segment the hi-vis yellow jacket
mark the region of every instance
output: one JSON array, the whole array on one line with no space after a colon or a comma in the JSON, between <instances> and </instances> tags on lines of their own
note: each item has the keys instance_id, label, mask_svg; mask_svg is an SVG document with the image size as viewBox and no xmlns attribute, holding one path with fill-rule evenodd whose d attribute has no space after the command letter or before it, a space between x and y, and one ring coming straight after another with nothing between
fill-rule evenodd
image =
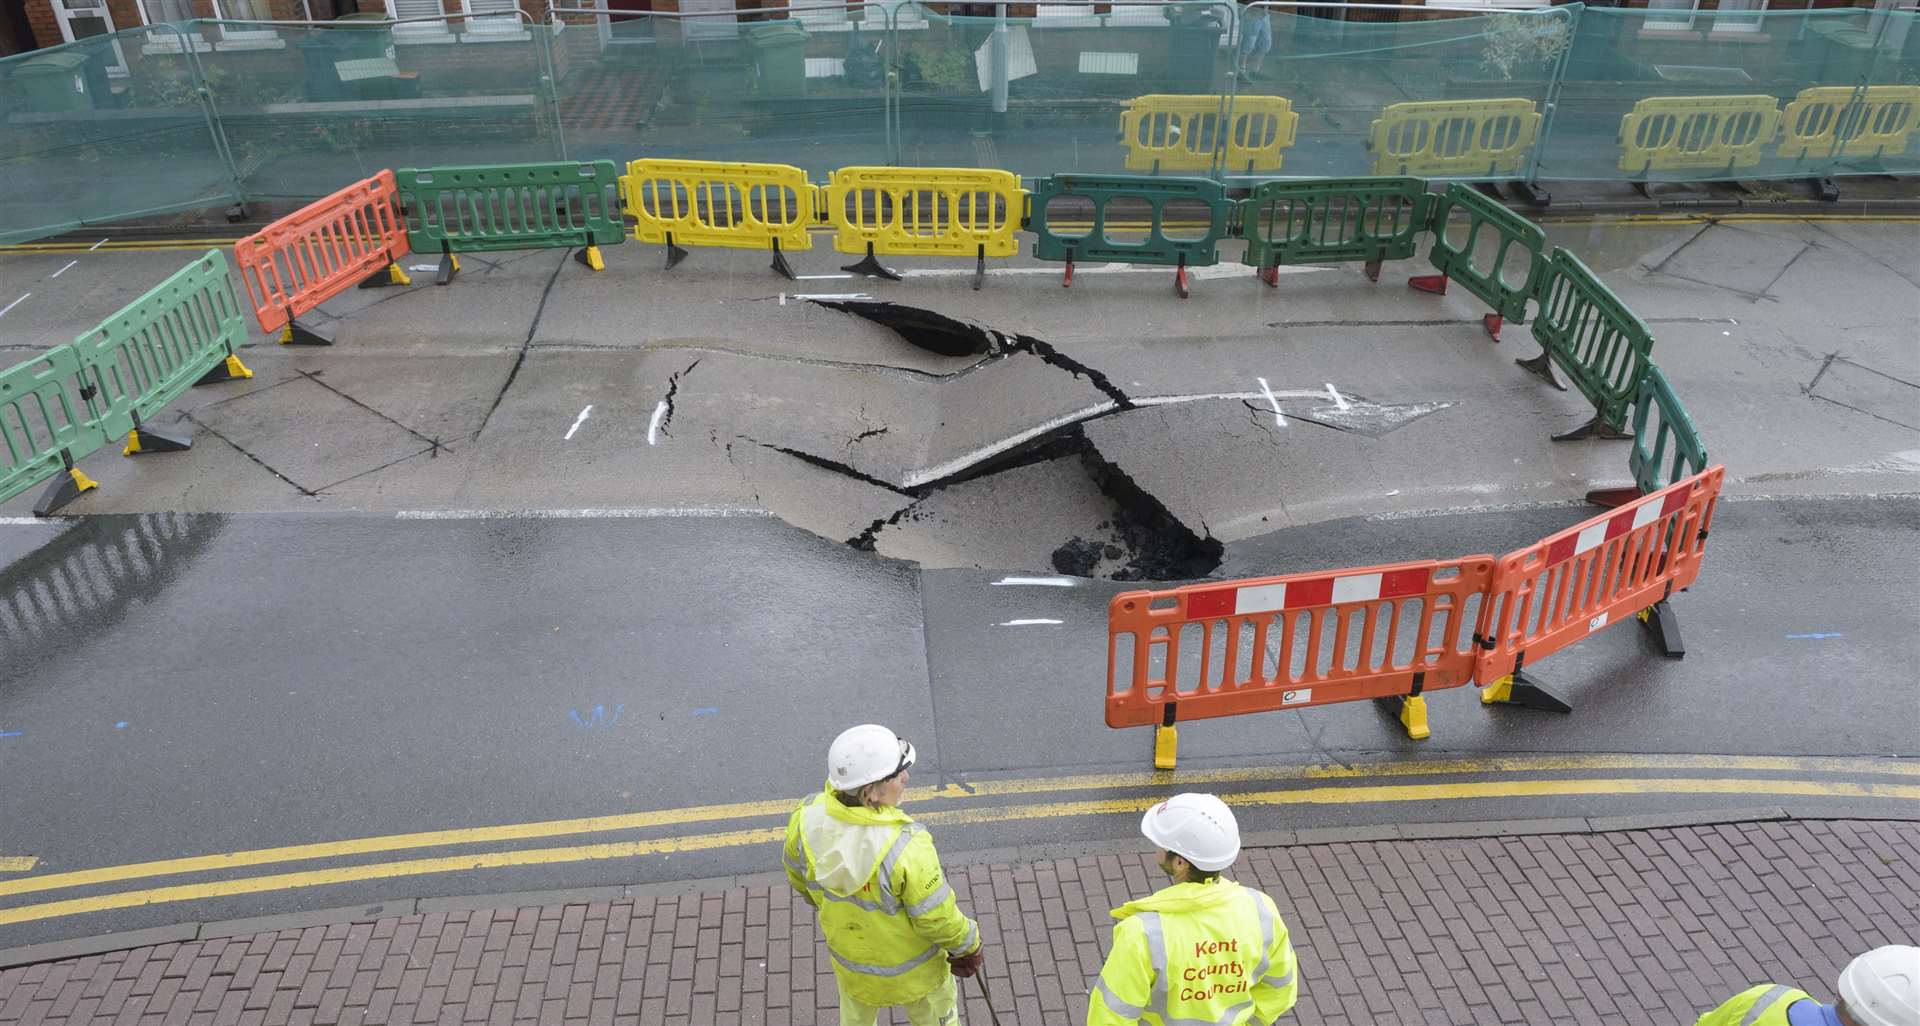
<instances>
[{"instance_id":1,"label":"hi-vis yellow jacket","mask_svg":"<svg viewBox=\"0 0 1920 1026\"><path fill-rule=\"evenodd\" d=\"M1221 877L1208 883L1179 883L1116 909L1112 948L1090 997L1087 1026L1120 1026L1140 1022L1168 1026L1233 1026L1251 1021L1269 1025L1295 1005L1299 986L1290 938L1271 897Z\"/></svg>"},{"instance_id":2,"label":"hi-vis yellow jacket","mask_svg":"<svg viewBox=\"0 0 1920 1026\"><path fill-rule=\"evenodd\" d=\"M1741 992L1717 1008L1699 1017L1695 1026L1789 1026L1788 1009L1797 1001L1809 999L1809 993L1788 986L1763 984Z\"/></svg>"},{"instance_id":3,"label":"hi-vis yellow jacket","mask_svg":"<svg viewBox=\"0 0 1920 1026\"><path fill-rule=\"evenodd\" d=\"M828 789L807 799L790 817L783 854L789 882L817 911L841 990L868 1005L883 1006L916 1001L944 982L950 972L946 956L971 954L981 944L978 926L959 911L952 888L945 880L930 833L897 808L878 810L846 807Z\"/></svg>"}]
</instances>

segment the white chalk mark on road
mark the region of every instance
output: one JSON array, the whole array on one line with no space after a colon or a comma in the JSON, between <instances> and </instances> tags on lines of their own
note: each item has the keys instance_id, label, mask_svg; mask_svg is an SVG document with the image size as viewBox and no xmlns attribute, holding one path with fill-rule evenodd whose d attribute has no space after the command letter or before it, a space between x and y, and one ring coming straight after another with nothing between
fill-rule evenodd
<instances>
[{"instance_id":1,"label":"white chalk mark on road","mask_svg":"<svg viewBox=\"0 0 1920 1026\"><path fill-rule=\"evenodd\" d=\"M659 401L651 417L648 430L648 444L652 446L657 445L657 433L660 425L668 409L668 403L664 400Z\"/></svg>"},{"instance_id":2,"label":"white chalk mark on road","mask_svg":"<svg viewBox=\"0 0 1920 1026\"><path fill-rule=\"evenodd\" d=\"M1063 621L1055 619L1016 619L997 624L997 626L1022 626L1045 625L1061 625Z\"/></svg>"},{"instance_id":3,"label":"white chalk mark on road","mask_svg":"<svg viewBox=\"0 0 1920 1026\"><path fill-rule=\"evenodd\" d=\"M1335 403L1339 411L1345 412L1350 408L1348 403L1335 388L1333 384L1329 382L1326 386L1327 392Z\"/></svg>"},{"instance_id":4,"label":"white chalk mark on road","mask_svg":"<svg viewBox=\"0 0 1920 1026\"><path fill-rule=\"evenodd\" d=\"M1287 427L1279 401L1264 377L1258 377L1257 380L1273 409L1277 426L1283 428Z\"/></svg>"},{"instance_id":5,"label":"white chalk mark on road","mask_svg":"<svg viewBox=\"0 0 1920 1026\"><path fill-rule=\"evenodd\" d=\"M871 295L863 293L832 293L830 294L795 294L791 297L796 300L872 300Z\"/></svg>"},{"instance_id":6,"label":"white chalk mark on road","mask_svg":"<svg viewBox=\"0 0 1920 1026\"><path fill-rule=\"evenodd\" d=\"M566 433L563 440L570 440L589 416L593 407L592 404L588 404L580 412L575 421Z\"/></svg>"},{"instance_id":7,"label":"white chalk mark on road","mask_svg":"<svg viewBox=\"0 0 1920 1026\"><path fill-rule=\"evenodd\" d=\"M850 273L839 273L837 274L796 275L794 280L838 280L851 279L857 276Z\"/></svg>"},{"instance_id":8,"label":"white chalk mark on road","mask_svg":"<svg viewBox=\"0 0 1920 1026\"><path fill-rule=\"evenodd\" d=\"M88 252L93 252L109 241L109 237L105 237L98 241L89 248Z\"/></svg>"},{"instance_id":9,"label":"white chalk mark on road","mask_svg":"<svg viewBox=\"0 0 1920 1026\"><path fill-rule=\"evenodd\" d=\"M52 278L57 278L66 271L77 265L78 261L77 259L70 262L48 277Z\"/></svg>"},{"instance_id":10,"label":"white chalk mark on road","mask_svg":"<svg viewBox=\"0 0 1920 1026\"><path fill-rule=\"evenodd\" d=\"M0 308L0 317L4 315L31 295L31 292L28 292L3 308Z\"/></svg>"},{"instance_id":11,"label":"white chalk mark on road","mask_svg":"<svg viewBox=\"0 0 1920 1026\"><path fill-rule=\"evenodd\" d=\"M0 856L0 873L22 873L30 871L36 866L39 860L33 856Z\"/></svg>"},{"instance_id":12,"label":"white chalk mark on road","mask_svg":"<svg viewBox=\"0 0 1920 1026\"><path fill-rule=\"evenodd\" d=\"M604 508L505 510L413 510L396 512L396 520L481 520L504 519L630 519L771 517L772 513L763 510L729 507L649 507L645 508Z\"/></svg>"},{"instance_id":13,"label":"white chalk mark on road","mask_svg":"<svg viewBox=\"0 0 1920 1026\"><path fill-rule=\"evenodd\" d=\"M992 583L993 586L1013 586L1074 587L1077 582L1071 578L1060 576L1038 577L1009 576Z\"/></svg>"}]
</instances>

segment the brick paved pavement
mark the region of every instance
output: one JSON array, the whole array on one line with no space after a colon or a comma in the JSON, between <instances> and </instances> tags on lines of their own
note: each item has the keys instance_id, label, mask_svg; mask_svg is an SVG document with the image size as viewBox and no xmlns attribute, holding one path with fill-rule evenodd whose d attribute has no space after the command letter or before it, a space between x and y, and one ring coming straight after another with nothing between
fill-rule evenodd
<instances>
[{"instance_id":1,"label":"brick paved pavement","mask_svg":"<svg viewBox=\"0 0 1920 1026\"><path fill-rule=\"evenodd\" d=\"M1455 840L1312 844L1249 851L1233 875L1277 898L1300 952L1304 996L1290 1021L1309 1024L1691 1023L1698 1012L1756 981L1792 982L1830 1000L1833 975L1855 953L1881 943L1920 939L1920 822L1776 821L1731 825ZM780 883L614 902L418 915L152 947L0 971L0 1023L466 1023L829 1024L837 1021L831 971L810 911ZM948 868L965 907L980 918L991 945L989 969L1003 1024L1079 1023L1109 935L1107 909L1160 884L1148 856L1104 856ZM967 1021L988 1022L976 991Z\"/></svg>"}]
</instances>

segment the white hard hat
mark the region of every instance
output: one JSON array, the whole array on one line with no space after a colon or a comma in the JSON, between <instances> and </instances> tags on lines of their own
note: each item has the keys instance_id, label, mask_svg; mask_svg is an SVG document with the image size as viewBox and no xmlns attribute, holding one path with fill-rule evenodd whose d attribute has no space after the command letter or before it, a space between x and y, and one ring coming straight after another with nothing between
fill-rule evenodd
<instances>
[{"instance_id":1,"label":"white hard hat","mask_svg":"<svg viewBox=\"0 0 1920 1026\"><path fill-rule=\"evenodd\" d=\"M1157 846L1177 854L1202 871L1213 872L1224 870L1234 862L1240 850L1240 838L1236 820L1227 804L1214 795L1202 793L1182 793L1151 807L1144 816L1141 825L1142 833Z\"/></svg>"},{"instance_id":2,"label":"white hard hat","mask_svg":"<svg viewBox=\"0 0 1920 1026\"><path fill-rule=\"evenodd\" d=\"M1853 1020L1863 1026L1920 1026L1920 947L1905 945L1887 945L1857 956L1842 972L1837 982L1837 990Z\"/></svg>"},{"instance_id":3,"label":"white hard hat","mask_svg":"<svg viewBox=\"0 0 1920 1026\"><path fill-rule=\"evenodd\" d=\"M828 781L835 790L848 791L892 776L912 765L916 756L913 746L884 725L864 724L847 729L836 738L830 747L828 758Z\"/></svg>"}]
</instances>

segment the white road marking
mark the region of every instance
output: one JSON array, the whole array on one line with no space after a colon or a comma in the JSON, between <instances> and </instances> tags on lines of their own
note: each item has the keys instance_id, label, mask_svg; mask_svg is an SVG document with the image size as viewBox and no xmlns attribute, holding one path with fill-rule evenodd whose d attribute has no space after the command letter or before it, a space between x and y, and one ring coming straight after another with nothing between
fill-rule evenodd
<instances>
[{"instance_id":1,"label":"white road marking","mask_svg":"<svg viewBox=\"0 0 1920 1026\"><path fill-rule=\"evenodd\" d=\"M1056 619L1016 619L997 624L997 626L1019 626L1042 625L1061 625L1063 621Z\"/></svg>"},{"instance_id":2,"label":"white road marking","mask_svg":"<svg viewBox=\"0 0 1920 1026\"><path fill-rule=\"evenodd\" d=\"M1075 267L1075 278L1089 274L1148 274L1165 275L1171 273L1171 268L1120 263L1108 263L1100 265L1080 265ZM1191 279L1214 279L1246 275L1250 269L1235 265L1218 265L1207 267L1190 267L1186 270ZM897 271L904 277L972 277L976 272L970 268L910 268ZM1007 267L987 269L988 275L1044 275L1061 276L1064 269L1057 267ZM1283 266L1279 269L1282 274L1314 273L1335 269L1330 267L1306 266Z\"/></svg>"},{"instance_id":3,"label":"white road marking","mask_svg":"<svg viewBox=\"0 0 1920 1026\"><path fill-rule=\"evenodd\" d=\"M1349 410L1349 405L1345 399L1340 395L1333 384L1329 382L1326 386L1327 392L1336 404L1338 410L1343 412Z\"/></svg>"},{"instance_id":4,"label":"white road marking","mask_svg":"<svg viewBox=\"0 0 1920 1026\"><path fill-rule=\"evenodd\" d=\"M52 278L57 278L66 271L77 265L78 261L77 259L70 262L48 277Z\"/></svg>"},{"instance_id":5,"label":"white road marking","mask_svg":"<svg viewBox=\"0 0 1920 1026\"><path fill-rule=\"evenodd\" d=\"M407 270L415 272L437 271L439 265L429 264L421 265L417 264L415 265L409 265Z\"/></svg>"},{"instance_id":6,"label":"white road marking","mask_svg":"<svg viewBox=\"0 0 1920 1026\"><path fill-rule=\"evenodd\" d=\"M653 507L649 508L599 508L511 510L414 510L396 512L396 519L405 520L566 519L627 519L772 517L768 511L731 507Z\"/></svg>"},{"instance_id":7,"label":"white road marking","mask_svg":"<svg viewBox=\"0 0 1920 1026\"><path fill-rule=\"evenodd\" d=\"M851 279L857 276L850 273L840 273L838 274L796 275L794 280L834 280Z\"/></svg>"},{"instance_id":8,"label":"white road marking","mask_svg":"<svg viewBox=\"0 0 1920 1026\"><path fill-rule=\"evenodd\" d=\"M110 237L103 238L94 244L89 248L88 252L92 252L96 250L101 246L108 242Z\"/></svg>"},{"instance_id":9,"label":"white road marking","mask_svg":"<svg viewBox=\"0 0 1920 1026\"><path fill-rule=\"evenodd\" d=\"M1071 578L1058 576L1050 577L1030 577L1010 576L992 583L992 586L1032 586L1055 587L1074 587L1077 582Z\"/></svg>"},{"instance_id":10,"label":"white road marking","mask_svg":"<svg viewBox=\"0 0 1920 1026\"><path fill-rule=\"evenodd\" d=\"M0 317L4 315L31 295L31 292L28 292L3 308L0 308Z\"/></svg>"},{"instance_id":11,"label":"white road marking","mask_svg":"<svg viewBox=\"0 0 1920 1026\"><path fill-rule=\"evenodd\" d=\"M648 445L653 446L657 445L657 432L668 407L667 403L664 399L659 401L651 417L648 430Z\"/></svg>"},{"instance_id":12,"label":"white road marking","mask_svg":"<svg viewBox=\"0 0 1920 1026\"><path fill-rule=\"evenodd\" d=\"M56 526L61 525L61 520L56 519L33 517L0 517L0 525L9 526L43 525Z\"/></svg>"},{"instance_id":13,"label":"white road marking","mask_svg":"<svg viewBox=\"0 0 1920 1026\"><path fill-rule=\"evenodd\" d=\"M1287 427L1278 399L1264 377L1258 377L1257 380L1274 411L1277 426L1283 428Z\"/></svg>"},{"instance_id":14,"label":"white road marking","mask_svg":"<svg viewBox=\"0 0 1920 1026\"><path fill-rule=\"evenodd\" d=\"M832 293L830 294L795 294L791 297L796 300L871 300L873 296L863 293Z\"/></svg>"},{"instance_id":15,"label":"white road marking","mask_svg":"<svg viewBox=\"0 0 1920 1026\"><path fill-rule=\"evenodd\" d=\"M563 440L570 440L584 422L590 416L590 412L593 408L592 404L587 404L580 412L575 421L566 433Z\"/></svg>"}]
</instances>

